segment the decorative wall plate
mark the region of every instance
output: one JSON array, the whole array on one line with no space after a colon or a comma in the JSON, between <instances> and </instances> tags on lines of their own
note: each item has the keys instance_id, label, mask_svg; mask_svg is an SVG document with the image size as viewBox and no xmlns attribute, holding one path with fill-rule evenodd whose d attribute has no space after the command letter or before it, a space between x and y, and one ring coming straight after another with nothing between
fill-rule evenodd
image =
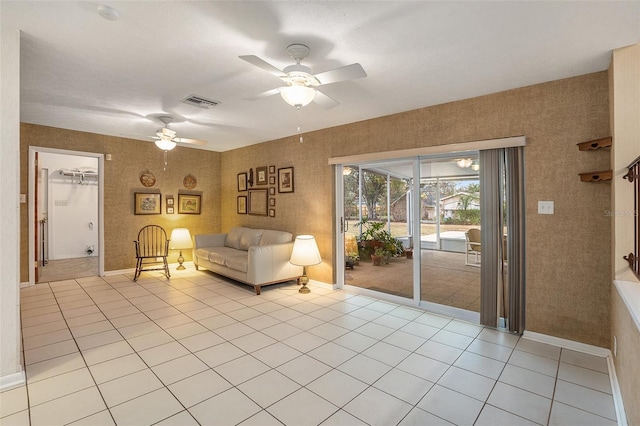
<instances>
[{"instance_id":1,"label":"decorative wall plate","mask_svg":"<svg viewBox=\"0 0 640 426\"><path fill-rule=\"evenodd\" d=\"M156 178L154 174L147 170L140 175L140 181L144 187L150 187L154 186L156 182Z\"/></svg>"},{"instance_id":2,"label":"decorative wall plate","mask_svg":"<svg viewBox=\"0 0 640 426\"><path fill-rule=\"evenodd\" d=\"M197 180L194 175L188 174L183 180L183 184L186 189L194 189L197 185Z\"/></svg>"}]
</instances>

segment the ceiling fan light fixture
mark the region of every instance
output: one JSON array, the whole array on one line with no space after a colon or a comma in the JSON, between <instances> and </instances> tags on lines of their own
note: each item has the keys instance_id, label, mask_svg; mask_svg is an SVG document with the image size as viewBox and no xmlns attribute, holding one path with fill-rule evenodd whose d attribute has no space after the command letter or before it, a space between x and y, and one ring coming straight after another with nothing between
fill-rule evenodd
<instances>
[{"instance_id":1,"label":"ceiling fan light fixture","mask_svg":"<svg viewBox=\"0 0 640 426\"><path fill-rule=\"evenodd\" d=\"M160 139L155 141L155 145L159 148L164 151L169 151L175 148L177 144L174 142L170 140L164 139Z\"/></svg>"},{"instance_id":2,"label":"ceiling fan light fixture","mask_svg":"<svg viewBox=\"0 0 640 426\"><path fill-rule=\"evenodd\" d=\"M471 158L469 158L463 159L465 158L456 160L456 164L461 168L468 168L472 165L473 161Z\"/></svg>"},{"instance_id":3,"label":"ceiling fan light fixture","mask_svg":"<svg viewBox=\"0 0 640 426\"><path fill-rule=\"evenodd\" d=\"M312 102L315 97L316 93L316 89L300 84L292 84L292 85L282 88L280 92L283 99L289 104L297 108L303 107L307 105Z\"/></svg>"}]
</instances>

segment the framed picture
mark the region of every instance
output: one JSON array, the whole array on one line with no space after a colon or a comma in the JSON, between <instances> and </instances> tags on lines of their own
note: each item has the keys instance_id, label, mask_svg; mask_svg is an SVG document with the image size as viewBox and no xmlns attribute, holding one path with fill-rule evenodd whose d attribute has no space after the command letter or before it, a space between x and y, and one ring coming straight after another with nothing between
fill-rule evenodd
<instances>
[{"instance_id":1,"label":"framed picture","mask_svg":"<svg viewBox=\"0 0 640 426\"><path fill-rule=\"evenodd\" d=\"M269 187L269 195L275 195L276 191L275 193L276 190L275 187L271 187L270 189Z\"/></svg>"},{"instance_id":2,"label":"framed picture","mask_svg":"<svg viewBox=\"0 0 640 426\"><path fill-rule=\"evenodd\" d=\"M247 189L247 174L248 173L244 172L242 173L238 173L237 178L237 184L238 190L239 192L248 190Z\"/></svg>"},{"instance_id":3,"label":"framed picture","mask_svg":"<svg viewBox=\"0 0 640 426\"><path fill-rule=\"evenodd\" d=\"M269 206L273 207L274 206L276 205L276 199L274 198L270 198L269 201Z\"/></svg>"},{"instance_id":4,"label":"framed picture","mask_svg":"<svg viewBox=\"0 0 640 426\"><path fill-rule=\"evenodd\" d=\"M269 216L271 217L275 217L275 209L269 209Z\"/></svg>"},{"instance_id":5,"label":"framed picture","mask_svg":"<svg viewBox=\"0 0 640 426\"><path fill-rule=\"evenodd\" d=\"M267 212L268 193L267 189L250 189L248 197L248 214L255 215L267 215L268 211Z\"/></svg>"},{"instance_id":6,"label":"framed picture","mask_svg":"<svg viewBox=\"0 0 640 426\"><path fill-rule=\"evenodd\" d=\"M240 214L247 214L247 196L238 196L237 199L237 213Z\"/></svg>"},{"instance_id":7,"label":"framed picture","mask_svg":"<svg viewBox=\"0 0 640 426\"><path fill-rule=\"evenodd\" d=\"M275 185L276 179L275 175L273 176L269 176L269 184L271 185Z\"/></svg>"},{"instance_id":8,"label":"framed picture","mask_svg":"<svg viewBox=\"0 0 640 426\"><path fill-rule=\"evenodd\" d=\"M278 193L290 193L294 192L294 167L287 167L285 168L278 168Z\"/></svg>"},{"instance_id":9,"label":"framed picture","mask_svg":"<svg viewBox=\"0 0 640 426\"><path fill-rule=\"evenodd\" d=\"M201 195L182 194L178 194L178 214L201 214Z\"/></svg>"},{"instance_id":10,"label":"framed picture","mask_svg":"<svg viewBox=\"0 0 640 426\"><path fill-rule=\"evenodd\" d=\"M171 207L167 206L166 211L167 214L174 214L174 207Z\"/></svg>"},{"instance_id":11,"label":"framed picture","mask_svg":"<svg viewBox=\"0 0 640 426\"><path fill-rule=\"evenodd\" d=\"M161 194L157 193L134 193L134 213L137 215L144 215L161 214Z\"/></svg>"},{"instance_id":12,"label":"framed picture","mask_svg":"<svg viewBox=\"0 0 640 426\"><path fill-rule=\"evenodd\" d=\"M169 206L173 207L174 205L174 197L172 196L166 196L166 205Z\"/></svg>"},{"instance_id":13,"label":"framed picture","mask_svg":"<svg viewBox=\"0 0 640 426\"><path fill-rule=\"evenodd\" d=\"M275 174L275 167L276 166L273 165L269 166L269 174Z\"/></svg>"},{"instance_id":14,"label":"framed picture","mask_svg":"<svg viewBox=\"0 0 640 426\"><path fill-rule=\"evenodd\" d=\"M267 183L267 167L257 167L256 170L256 185L266 185Z\"/></svg>"}]
</instances>

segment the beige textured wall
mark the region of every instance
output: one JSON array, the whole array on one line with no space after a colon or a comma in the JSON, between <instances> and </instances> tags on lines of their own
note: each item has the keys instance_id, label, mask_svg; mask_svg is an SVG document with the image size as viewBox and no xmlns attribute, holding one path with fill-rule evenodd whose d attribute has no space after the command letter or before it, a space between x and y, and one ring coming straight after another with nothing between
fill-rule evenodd
<instances>
[{"instance_id":1,"label":"beige textured wall","mask_svg":"<svg viewBox=\"0 0 640 426\"><path fill-rule=\"evenodd\" d=\"M21 128L21 193L28 194L28 154L29 146L53 148L85 152L112 153L112 161L105 161L104 180L104 207L105 271L135 268L135 254L133 242L140 228L147 224L159 224L169 233L175 227L188 227L192 234L214 232L220 232L220 153L179 147L168 153L168 169L163 172L163 154L153 143L22 123ZM165 208L165 195L173 195L176 202L178 193L190 193L181 183L187 174L193 174L199 183L191 193L202 193L202 215L176 214L167 215ZM162 194L162 215L134 215L134 192L158 192ZM28 281L28 209L26 204L21 204L21 281ZM148 169L156 176L156 185L147 189L140 183L139 175ZM191 260L191 251L187 250L183 254L186 260ZM175 263L178 253L172 251L170 261Z\"/></svg>"},{"instance_id":2,"label":"beige textured wall","mask_svg":"<svg viewBox=\"0 0 640 426\"><path fill-rule=\"evenodd\" d=\"M295 235L310 234L315 237L324 263L308 268L308 272L313 279L329 283L334 282L332 265L333 261L333 194L334 190L332 168L327 165L327 160L330 156L326 144L316 143L309 135L301 145L298 138L289 138L222 153L222 228L225 232L233 226L248 226L269 229L285 230ZM261 167L275 165L277 185L277 168L294 166L294 193L275 193L275 217L237 214L236 204L238 196L246 196L248 192L238 192L236 182L238 173ZM255 184L252 188L262 188Z\"/></svg>"},{"instance_id":3,"label":"beige textured wall","mask_svg":"<svg viewBox=\"0 0 640 426\"><path fill-rule=\"evenodd\" d=\"M326 282L336 282L332 250L334 242L333 170L327 163L328 158L341 156L521 135L526 135L525 161L527 280L527 330L605 347L609 346L609 332L611 265L610 259L611 223L603 212L610 209L610 183L581 183L577 173L609 169L609 151L579 152L575 144L609 135L609 105L607 72L600 72L422 109L305 134L303 144L293 137L222 153L222 230L238 225L246 225L286 229L295 234L312 233L317 237L324 262L321 266L308 268L310 278ZM269 164L295 167L295 194L277 194L277 218L236 215L235 210L237 191L235 185L236 173ZM550 216L537 215L538 200L555 200L555 214Z\"/></svg>"}]
</instances>

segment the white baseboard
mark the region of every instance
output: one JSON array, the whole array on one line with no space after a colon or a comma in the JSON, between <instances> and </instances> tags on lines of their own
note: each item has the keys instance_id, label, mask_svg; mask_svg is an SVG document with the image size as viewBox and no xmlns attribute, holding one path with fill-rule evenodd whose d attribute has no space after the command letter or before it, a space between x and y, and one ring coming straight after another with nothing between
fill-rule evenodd
<instances>
[{"instance_id":1,"label":"white baseboard","mask_svg":"<svg viewBox=\"0 0 640 426\"><path fill-rule=\"evenodd\" d=\"M612 356L607 357L607 362L611 387L618 423L619 426L627 426L626 412L625 412L623 400L618 381Z\"/></svg>"},{"instance_id":2,"label":"white baseboard","mask_svg":"<svg viewBox=\"0 0 640 426\"><path fill-rule=\"evenodd\" d=\"M337 289L337 285L335 284L331 284L319 281L309 279L309 284L314 284L312 285L316 286L330 290L335 290Z\"/></svg>"},{"instance_id":3,"label":"white baseboard","mask_svg":"<svg viewBox=\"0 0 640 426\"><path fill-rule=\"evenodd\" d=\"M0 377L0 392L12 389L13 388L21 386L26 384L26 376L24 370L19 372Z\"/></svg>"},{"instance_id":4,"label":"white baseboard","mask_svg":"<svg viewBox=\"0 0 640 426\"><path fill-rule=\"evenodd\" d=\"M609 349L565 339L538 333L525 330L523 334L524 338L568 349L577 351L604 358L611 356L611 352Z\"/></svg>"},{"instance_id":5,"label":"white baseboard","mask_svg":"<svg viewBox=\"0 0 640 426\"><path fill-rule=\"evenodd\" d=\"M607 363L612 393L617 419L618 426L627 426L626 414L624 409L624 405L618 382L611 351L608 349L556 337L528 331L525 330L522 337L527 339L560 347L600 357L605 358Z\"/></svg>"}]
</instances>

